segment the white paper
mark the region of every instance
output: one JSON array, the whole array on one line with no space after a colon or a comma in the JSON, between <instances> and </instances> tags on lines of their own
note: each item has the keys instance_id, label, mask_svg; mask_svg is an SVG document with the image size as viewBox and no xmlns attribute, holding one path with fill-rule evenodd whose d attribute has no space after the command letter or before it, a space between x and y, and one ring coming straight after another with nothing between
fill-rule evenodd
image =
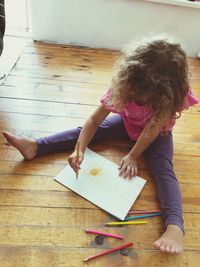
<instances>
[{"instance_id":1,"label":"white paper","mask_svg":"<svg viewBox=\"0 0 200 267\"><path fill-rule=\"evenodd\" d=\"M55 180L62 184L107 212L120 219L123 220L132 206L146 182L143 178L137 176L131 179L125 179L118 176L118 165L110 161L94 152L89 149L86 149L84 160L81 165L81 169L79 171L78 179L76 179L76 174L68 164L56 177Z\"/></svg>"}]
</instances>

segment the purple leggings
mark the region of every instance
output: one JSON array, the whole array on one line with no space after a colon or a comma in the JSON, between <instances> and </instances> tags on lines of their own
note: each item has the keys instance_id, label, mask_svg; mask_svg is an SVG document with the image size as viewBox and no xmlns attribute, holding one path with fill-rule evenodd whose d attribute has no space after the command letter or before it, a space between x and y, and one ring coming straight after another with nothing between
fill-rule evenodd
<instances>
[{"instance_id":1,"label":"purple leggings","mask_svg":"<svg viewBox=\"0 0 200 267\"><path fill-rule=\"evenodd\" d=\"M178 181L173 170L173 165L172 161L173 155L173 143L172 134L170 133L164 135L159 135L151 144L144 153L155 181L157 192L161 207L163 219L165 224L165 229L168 224L174 224L179 226L184 232L182 214L182 203L181 194ZM61 150L68 150L73 149L81 130L81 127L80 127L46 137L37 139L38 147L38 155L42 155ZM91 143L115 138L118 139L129 139L128 135L125 128L124 123L120 115L116 114L115 115L108 117L102 122L92 140Z\"/></svg>"}]
</instances>

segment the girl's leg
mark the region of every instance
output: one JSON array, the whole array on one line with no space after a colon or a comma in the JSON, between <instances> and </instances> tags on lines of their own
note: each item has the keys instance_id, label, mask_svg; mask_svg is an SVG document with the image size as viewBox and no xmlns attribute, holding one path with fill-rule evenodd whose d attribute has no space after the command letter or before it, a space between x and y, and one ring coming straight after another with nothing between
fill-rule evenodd
<instances>
[{"instance_id":1,"label":"girl's leg","mask_svg":"<svg viewBox=\"0 0 200 267\"><path fill-rule=\"evenodd\" d=\"M8 143L14 147L21 153L24 158L29 160L33 158L38 155L44 155L49 153L58 151L63 150L69 150L74 148L76 142L82 128L80 127L73 129L69 130L56 134L50 136L37 139L36 140L24 137L14 135L8 132L1 132L6 139ZM97 131L91 142L92 143L103 140L117 138L124 139L129 138L126 132L124 124L122 119L120 115L117 114L112 116L107 117L101 124L97 130Z\"/></svg>"},{"instance_id":2,"label":"girl's leg","mask_svg":"<svg viewBox=\"0 0 200 267\"><path fill-rule=\"evenodd\" d=\"M179 233L183 234L182 231L184 231L182 215L182 201L181 194L178 181L173 170L173 165L172 161L173 157L173 142L172 135L173 134L169 133L165 135L159 135L153 143L149 147L145 152L146 157L150 168L155 180L157 192L161 207L162 211L165 229L167 229L169 225L172 225L183 230ZM161 245L166 247L162 250L168 252L172 252L165 249L169 247L165 242ZM178 252L181 252L180 246L176 245L178 248L179 246ZM178 251L174 251L175 254Z\"/></svg>"},{"instance_id":3,"label":"girl's leg","mask_svg":"<svg viewBox=\"0 0 200 267\"><path fill-rule=\"evenodd\" d=\"M64 150L68 150L73 149L75 145L81 130L81 127L80 127L73 129L64 131L50 136L37 139L36 140L38 147L37 155L43 155L57 151ZM124 124L124 123L120 115L116 114L115 115L107 117L101 124L98 129L91 142L92 143L113 138L118 138L123 139L128 138Z\"/></svg>"}]
</instances>

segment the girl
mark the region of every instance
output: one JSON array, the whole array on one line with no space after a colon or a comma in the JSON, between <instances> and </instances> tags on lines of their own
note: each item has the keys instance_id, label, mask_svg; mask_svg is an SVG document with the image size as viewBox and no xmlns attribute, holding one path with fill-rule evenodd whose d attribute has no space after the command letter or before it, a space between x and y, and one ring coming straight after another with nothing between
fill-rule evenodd
<instances>
[{"instance_id":1,"label":"girl","mask_svg":"<svg viewBox=\"0 0 200 267\"><path fill-rule=\"evenodd\" d=\"M137 175L138 170L137 165L137 159L144 152L155 180L158 195L162 211L164 223L164 232L160 238L154 242L154 246L163 252L172 253L181 253L183 250L183 237L184 229L182 215L182 210L181 195L178 182L174 172L172 163L173 151L172 129L176 120L184 109L188 109L199 101L193 95L189 86L188 77L188 67L185 53L179 44L168 41L164 38L158 38L153 40L145 42L136 47L128 49L123 51L122 58L117 72L113 77L110 88L106 94L101 98L101 104L86 122L82 129L78 128L56 134L55 135L34 140L16 136L6 132L2 132L4 136L11 145L18 149L25 159L31 159L37 156L64 149L74 149L77 139L80 143L80 155L78 163L76 160L76 150L70 155L68 160L71 167L77 171L84 157L85 150L89 143L112 138L129 138L134 141L134 145L128 154L122 158L119 168L119 175L125 178L131 178ZM110 112L116 113L115 115L107 117Z\"/></svg>"}]
</instances>

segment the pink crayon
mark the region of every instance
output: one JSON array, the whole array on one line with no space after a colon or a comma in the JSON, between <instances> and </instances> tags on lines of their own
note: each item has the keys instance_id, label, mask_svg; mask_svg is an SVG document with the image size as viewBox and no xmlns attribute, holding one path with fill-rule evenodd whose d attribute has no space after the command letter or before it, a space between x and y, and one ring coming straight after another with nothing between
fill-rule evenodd
<instances>
[{"instance_id":1,"label":"pink crayon","mask_svg":"<svg viewBox=\"0 0 200 267\"><path fill-rule=\"evenodd\" d=\"M119 239L123 239L124 237L123 236L114 234L102 232L94 230L85 230L86 232L87 233L101 235L105 236Z\"/></svg>"}]
</instances>

